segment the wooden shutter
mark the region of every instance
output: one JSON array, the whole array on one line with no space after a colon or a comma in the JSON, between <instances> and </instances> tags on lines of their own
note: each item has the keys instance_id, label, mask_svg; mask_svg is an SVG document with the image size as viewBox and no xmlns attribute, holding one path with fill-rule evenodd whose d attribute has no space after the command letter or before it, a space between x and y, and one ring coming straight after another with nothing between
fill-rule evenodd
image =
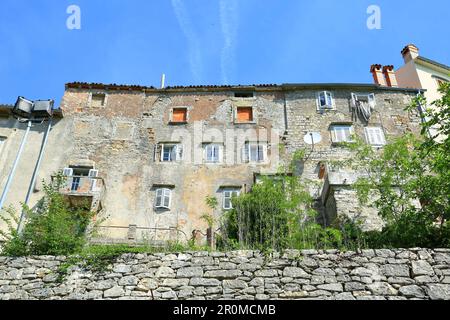
<instances>
[{"instance_id":1,"label":"wooden shutter","mask_svg":"<svg viewBox=\"0 0 450 320\"><path fill-rule=\"evenodd\" d=\"M161 189L157 189L156 192L156 201L155 206L157 207L161 207L162 203L163 190Z\"/></svg>"},{"instance_id":2,"label":"wooden shutter","mask_svg":"<svg viewBox=\"0 0 450 320\"><path fill-rule=\"evenodd\" d=\"M224 191L223 195L224 197L224 201L223 208L229 210L227 209L231 209L231 192L229 191Z\"/></svg>"},{"instance_id":3,"label":"wooden shutter","mask_svg":"<svg viewBox=\"0 0 450 320\"><path fill-rule=\"evenodd\" d=\"M374 108L375 106L375 94L372 93L368 95L368 103L370 107Z\"/></svg>"},{"instance_id":4,"label":"wooden shutter","mask_svg":"<svg viewBox=\"0 0 450 320\"><path fill-rule=\"evenodd\" d=\"M174 108L172 114L172 122L187 122L187 109L185 108Z\"/></svg>"},{"instance_id":5,"label":"wooden shutter","mask_svg":"<svg viewBox=\"0 0 450 320\"><path fill-rule=\"evenodd\" d=\"M172 159L172 161L181 161L183 158L183 145L179 144L175 146L174 145L174 149L176 153L176 158Z\"/></svg>"},{"instance_id":6,"label":"wooden shutter","mask_svg":"<svg viewBox=\"0 0 450 320\"><path fill-rule=\"evenodd\" d=\"M167 189L164 189L163 196L164 201L163 206L167 208L170 208L171 196L171 190Z\"/></svg>"},{"instance_id":7,"label":"wooden shutter","mask_svg":"<svg viewBox=\"0 0 450 320\"><path fill-rule=\"evenodd\" d=\"M242 150L242 160L245 164L246 163L250 161L250 145L249 143L245 143Z\"/></svg>"},{"instance_id":8,"label":"wooden shutter","mask_svg":"<svg viewBox=\"0 0 450 320\"><path fill-rule=\"evenodd\" d=\"M384 133L382 129L383 128L373 127L366 127L365 129L367 141L369 144L377 146L385 145L385 140Z\"/></svg>"},{"instance_id":9,"label":"wooden shutter","mask_svg":"<svg viewBox=\"0 0 450 320\"><path fill-rule=\"evenodd\" d=\"M99 171L94 169L90 169L92 170L89 170L88 177L93 178L99 177L98 176ZM97 184L97 179L91 179L91 191L95 191Z\"/></svg>"},{"instance_id":10,"label":"wooden shutter","mask_svg":"<svg viewBox=\"0 0 450 320\"><path fill-rule=\"evenodd\" d=\"M249 122L253 121L253 108L251 107L238 107L237 110L237 118L238 122Z\"/></svg>"},{"instance_id":11,"label":"wooden shutter","mask_svg":"<svg viewBox=\"0 0 450 320\"><path fill-rule=\"evenodd\" d=\"M71 168L64 168L63 171L63 175L66 176L73 176L73 169Z\"/></svg>"},{"instance_id":12,"label":"wooden shutter","mask_svg":"<svg viewBox=\"0 0 450 320\"><path fill-rule=\"evenodd\" d=\"M326 105L326 97L325 92L321 92L318 94L318 98L319 108L321 109L325 107Z\"/></svg>"},{"instance_id":13,"label":"wooden shutter","mask_svg":"<svg viewBox=\"0 0 450 320\"><path fill-rule=\"evenodd\" d=\"M264 147L263 145L259 145L257 146L258 154L258 161L262 161L260 162L264 161Z\"/></svg>"}]
</instances>

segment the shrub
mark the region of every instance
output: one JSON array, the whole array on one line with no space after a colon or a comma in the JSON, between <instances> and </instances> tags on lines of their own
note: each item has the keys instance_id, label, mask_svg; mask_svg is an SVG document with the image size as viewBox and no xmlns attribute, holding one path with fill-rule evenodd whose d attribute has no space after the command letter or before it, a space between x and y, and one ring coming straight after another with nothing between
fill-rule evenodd
<instances>
[{"instance_id":1,"label":"shrub","mask_svg":"<svg viewBox=\"0 0 450 320\"><path fill-rule=\"evenodd\" d=\"M74 208L70 207L61 194L58 192L64 181L62 176L58 175L55 184L44 184L44 189L45 195L33 210L23 205L26 219L25 225L21 234L18 233L14 224L18 223L17 218L18 214L10 207L1 218L8 225L8 232L2 232L1 234L5 240L2 252L3 255L15 256L32 255L66 255L74 253L80 250L85 243L86 236L85 233L93 215L88 209L82 208Z\"/></svg>"}]
</instances>

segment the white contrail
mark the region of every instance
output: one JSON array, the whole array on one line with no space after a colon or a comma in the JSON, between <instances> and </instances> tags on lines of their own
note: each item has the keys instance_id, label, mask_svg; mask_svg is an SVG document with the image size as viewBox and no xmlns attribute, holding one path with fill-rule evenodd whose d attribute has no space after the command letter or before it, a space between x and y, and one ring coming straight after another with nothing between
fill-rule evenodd
<instances>
[{"instance_id":1,"label":"white contrail","mask_svg":"<svg viewBox=\"0 0 450 320\"><path fill-rule=\"evenodd\" d=\"M194 79L195 83L201 83L202 65L202 61L200 47L200 42L194 30L193 26L189 17L185 6L182 0L172 0L171 3L177 19L181 29L188 41L189 49L189 59L190 69Z\"/></svg>"},{"instance_id":2,"label":"white contrail","mask_svg":"<svg viewBox=\"0 0 450 320\"><path fill-rule=\"evenodd\" d=\"M220 0L220 17L222 32L224 36L224 46L222 50L221 59L221 70L222 80L223 84L228 84L230 76L231 76L235 68L235 44L237 36L239 19L238 14L238 0Z\"/></svg>"}]
</instances>

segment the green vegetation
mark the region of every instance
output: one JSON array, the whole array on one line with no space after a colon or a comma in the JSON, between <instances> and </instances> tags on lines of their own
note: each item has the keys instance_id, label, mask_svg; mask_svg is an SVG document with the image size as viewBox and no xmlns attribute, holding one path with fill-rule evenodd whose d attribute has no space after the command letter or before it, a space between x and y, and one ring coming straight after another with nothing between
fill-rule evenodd
<instances>
[{"instance_id":1,"label":"green vegetation","mask_svg":"<svg viewBox=\"0 0 450 320\"><path fill-rule=\"evenodd\" d=\"M226 213L223 223L224 234L219 245L225 248L251 248L280 250L286 248L332 248L347 249L368 247L372 248L415 247L450 247L450 86L447 82L441 88L443 99L433 102L434 107L427 110L424 115L426 120L422 125L422 137L416 137L410 134L394 139L381 150L376 150L355 137L355 142L342 144L353 151L355 156L347 161L335 161L334 166L346 166L364 174L354 185L361 206L374 206L379 212L385 225L381 231L363 232L359 226L362 221L336 221L333 228L324 228L316 223L316 214L313 208L313 203L308 191L308 181L282 173L274 179L267 178L253 188L252 192L233 199L233 210ZM294 155L292 163L287 172L294 172L294 166L305 159L306 152L302 151ZM423 97L418 97L408 109L412 112L417 112L418 104L427 105ZM377 199L372 203L368 200L374 197Z\"/></svg>"},{"instance_id":2,"label":"green vegetation","mask_svg":"<svg viewBox=\"0 0 450 320\"><path fill-rule=\"evenodd\" d=\"M12 208L6 209L6 215L0 215L0 219L6 223L8 227L8 232L0 232L0 236L6 240L2 252L3 255L19 256L30 255L62 255L75 253L82 249L85 244L86 238L86 230L93 216L89 209L70 207L63 197L58 191L65 181L63 175L58 175L52 185L44 184L45 197L32 209L24 205L23 209L25 213L26 223L21 234L18 233L15 226L18 224L18 218L19 214Z\"/></svg>"},{"instance_id":3,"label":"green vegetation","mask_svg":"<svg viewBox=\"0 0 450 320\"><path fill-rule=\"evenodd\" d=\"M358 221L338 221L331 227L326 228L317 223L318 218L310 192L312 182L293 174L307 159L307 152L302 149L293 155L291 164L286 168L280 168L279 174L262 178L261 182L255 185L251 192L232 199L233 209L224 213L222 221L216 221L212 213L205 213L202 218L213 232L217 224L221 231L216 240L218 249L259 249L266 252L272 250L316 248L335 248L342 249L396 247L450 247L450 84L444 84L441 89L443 98L433 103L435 108L426 111L426 120L422 125L422 137L416 137L410 134L394 139L381 150L376 150L358 139L344 146L352 150L355 156L338 164L352 167L356 171L365 173L354 185L361 206L375 206L386 225L381 231L362 232ZM58 191L65 181L60 174L52 185L44 185L45 195L35 208L24 207L27 221L22 234L17 233L15 226L18 214L12 209L6 210L0 217L10 229L0 234L5 240L1 254L12 256L39 255L72 255L61 269L62 274L68 266L75 264L89 265L95 269L103 269L118 256L124 253L143 253L211 250L212 247L196 247L193 240L185 246L173 242L164 248L119 246L86 246L86 231L94 215L87 209L75 209L70 207ZM208 197L205 201L213 213L219 204L216 198ZM419 96L410 108L410 112L415 112L419 103L425 105L424 99ZM375 195L376 201L368 201Z\"/></svg>"},{"instance_id":4,"label":"green vegetation","mask_svg":"<svg viewBox=\"0 0 450 320\"><path fill-rule=\"evenodd\" d=\"M271 250L281 250L287 248L299 249L312 248L342 248L344 239L340 230L332 228L324 228L316 222L317 218L317 212L313 207L314 202L309 190L312 182L291 174L297 165L305 161L307 151L301 150L293 155L291 164L287 168L281 167L278 174L274 176L263 177L261 181L253 187L251 192L232 199L233 209L225 213L222 225L223 235L218 243L219 247L228 249L243 248L256 248L264 251Z\"/></svg>"},{"instance_id":5,"label":"green vegetation","mask_svg":"<svg viewBox=\"0 0 450 320\"><path fill-rule=\"evenodd\" d=\"M424 115L427 120L422 125L422 138L415 137L411 134L395 139L380 152L376 152L371 148L360 143L349 146L356 154L353 163L354 167L367 173L366 177L359 179L355 186L361 204L367 204L369 192L374 192L380 196L374 204L386 224L381 232L375 232L364 235L371 247L450 247L450 241L450 84L446 83L440 88L443 98L432 103L434 107L426 111ZM419 105L427 105L424 97L418 97L408 110L413 113Z\"/></svg>"}]
</instances>

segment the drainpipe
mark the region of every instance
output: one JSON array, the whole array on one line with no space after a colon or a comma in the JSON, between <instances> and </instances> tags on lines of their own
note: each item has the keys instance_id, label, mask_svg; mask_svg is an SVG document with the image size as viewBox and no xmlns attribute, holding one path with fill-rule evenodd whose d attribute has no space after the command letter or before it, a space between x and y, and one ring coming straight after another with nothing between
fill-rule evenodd
<instances>
[{"instance_id":1,"label":"drainpipe","mask_svg":"<svg viewBox=\"0 0 450 320\"><path fill-rule=\"evenodd\" d=\"M36 164L34 170L32 177L25 200L24 204L27 205L31 196L36 180L38 171L40 167L46 146L48 141L48 137L52 127L52 120L50 117L47 129L45 133L43 143L42 143L38 159ZM19 234L22 232L24 216L25 216L25 211L23 210L19 221L18 228L17 230Z\"/></svg>"},{"instance_id":2,"label":"drainpipe","mask_svg":"<svg viewBox=\"0 0 450 320\"><path fill-rule=\"evenodd\" d=\"M288 130L288 121L287 110L287 106L286 93L287 92L283 91L284 99L284 115L285 129L286 133Z\"/></svg>"},{"instance_id":3,"label":"drainpipe","mask_svg":"<svg viewBox=\"0 0 450 320\"><path fill-rule=\"evenodd\" d=\"M32 124L32 120L28 120L27 124L27 128L22 140L21 144L9 176L3 192L0 201L0 210L2 209L12 181L16 171L18 163L23 152L24 147L26 143Z\"/></svg>"}]
</instances>

